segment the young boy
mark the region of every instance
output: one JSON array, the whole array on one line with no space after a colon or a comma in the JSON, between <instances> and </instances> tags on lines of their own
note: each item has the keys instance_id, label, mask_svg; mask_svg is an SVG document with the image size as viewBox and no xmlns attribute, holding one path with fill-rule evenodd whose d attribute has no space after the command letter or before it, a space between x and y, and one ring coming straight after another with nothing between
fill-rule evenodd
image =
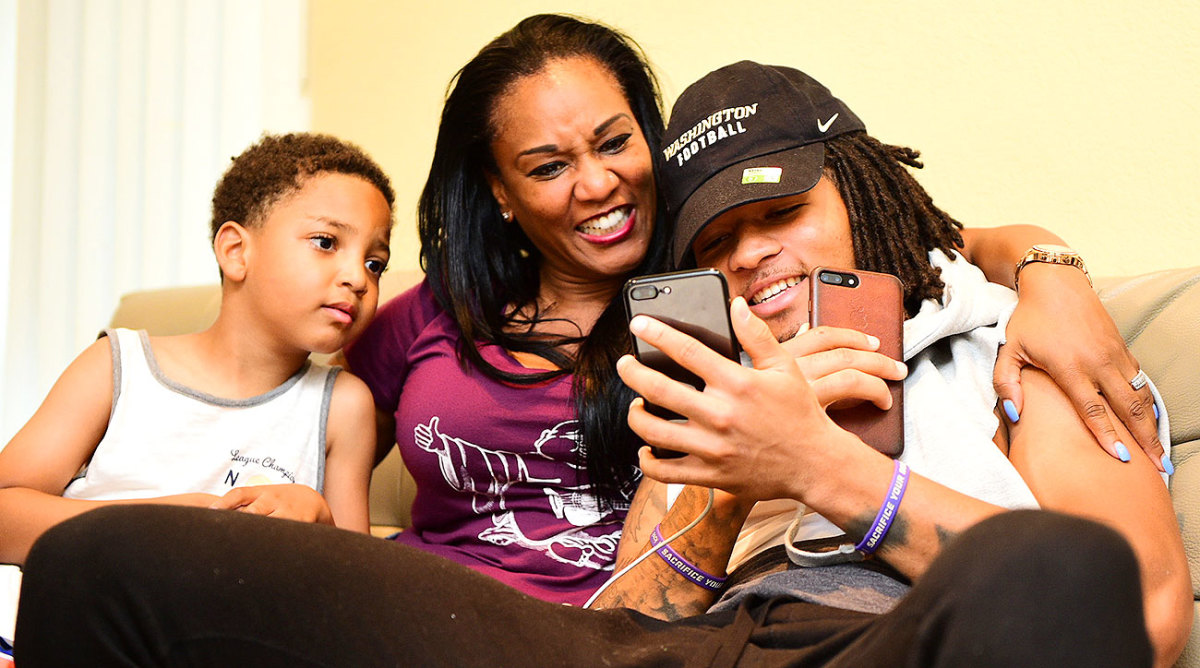
<instances>
[{"instance_id":1,"label":"young boy","mask_svg":"<svg viewBox=\"0 0 1200 668\"><path fill-rule=\"evenodd\" d=\"M67 368L34 415L0 453L0 563L21 565L34 541L51 525L91 509L114 503L164 503L228 509L327 524L362 532L368 531L368 490L375 446L373 400L365 384L350 374L308 362L310 352L334 353L361 333L376 312L379 278L388 262L394 193L384 172L358 148L326 135L267 136L235 158L214 192L211 236L222 279L222 303L216 322L206 331L181 336L149 337L144 331L108 330ZM0 636L12 638L12 619L2 619L15 608L15 585L11 601L0 601Z\"/></svg>"}]
</instances>

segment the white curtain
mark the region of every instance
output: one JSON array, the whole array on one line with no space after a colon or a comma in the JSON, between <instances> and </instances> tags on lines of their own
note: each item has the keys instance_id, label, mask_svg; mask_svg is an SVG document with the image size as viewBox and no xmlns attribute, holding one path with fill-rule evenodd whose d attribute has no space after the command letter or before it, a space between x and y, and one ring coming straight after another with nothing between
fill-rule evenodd
<instances>
[{"instance_id":1,"label":"white curtain","mask_svg":"<svg viewBox=\"0 0 1200 668\"><path fill-rule=\"evenodd\" d=\"M0 0L0 239L10 239L12 217L13 169L14 165L13 144L13 123L16 76L16 0ZM8 308L8 289L0 289L0 421L3 417L4 389L5 348ZM0 249L0 280L7 279L9 275L10 250ZM6 436L8 430L2 430L0 436ZM7 441L6 437L0 444L0 448Z\"/></svg>"},{"instance_id":2,"label":"white curtain","mask_svg":"<svg viewBox=\"0 0 1200 668\"><path fill-rule=\"evenodd\" d=\"M15 83L11 177L12 191L7 274L8 297L0 401L4 444L36 408L58 375L106 323L121 294L130 290L215 282L218 277L207 239L211 191L229 160L263 133L308 129L310 108L304 91L307 5L304 0L17 0Z\"/></svg>"}]
</instances>

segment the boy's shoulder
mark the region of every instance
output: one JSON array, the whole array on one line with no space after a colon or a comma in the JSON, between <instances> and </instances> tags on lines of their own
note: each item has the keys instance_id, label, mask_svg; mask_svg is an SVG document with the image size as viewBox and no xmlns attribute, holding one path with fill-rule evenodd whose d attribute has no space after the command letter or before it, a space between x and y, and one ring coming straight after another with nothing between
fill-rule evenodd
<instances>
[{"instance_id":1,"label":"boy's shoulder","mask_svg":"<svg viewBox=\"0 0 1200 668\"><path fill-rule=\"evenodd\" d=\"M336 403L346 404L364 402L373 406L373 397L368 386L362 379L343 367L313 363L308 373L317 373L324 372L332 376L326 382L332 382L330 404L331 415Z\"/></svg>"},{"instance_id":2,"label":"boy's shoulder","mask_svg":"<svg viewBox=\"0 0 1200 668\"><path fill-rule=\"evenodd\" d=\"M331 367L330 372L334 374L328 412L327 433L338 434L340 425L354 425L362 422L374 426L375 404L372 392L364 381L349 371L339 367Z\"/></svg>"}]
</instances>

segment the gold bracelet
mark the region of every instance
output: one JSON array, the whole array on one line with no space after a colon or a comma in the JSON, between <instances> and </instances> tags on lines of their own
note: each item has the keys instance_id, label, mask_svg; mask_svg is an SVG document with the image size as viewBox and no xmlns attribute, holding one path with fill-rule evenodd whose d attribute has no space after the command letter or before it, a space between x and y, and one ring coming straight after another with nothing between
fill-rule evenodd
<instances>
[{"instance_id":1,"label":"gold bracelet","mask_svg":"<svg viewBox=\"0 0 1200 668\"><path fill-rule=\"evenodd\" d=\"M1092 285L1092 280L1084 262L1078 253L1072 249L1064 246L1045 244L1034 244L1016 265L1014 269L1014 289L1018 289L1020 272L1027 264L1036 262L1074 266L1082 271L1090 286Z\"/></svg>"}]
</instances>

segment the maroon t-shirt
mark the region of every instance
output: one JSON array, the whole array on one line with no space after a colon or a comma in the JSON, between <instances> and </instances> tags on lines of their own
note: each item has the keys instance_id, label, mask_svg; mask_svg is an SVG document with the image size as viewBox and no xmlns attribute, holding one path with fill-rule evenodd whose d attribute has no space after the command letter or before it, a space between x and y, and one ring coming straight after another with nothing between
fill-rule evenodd
<instances>
[{"instance_id":1,"label":"maroon t-shirt","mask_svg":"<svg viewBox=\"0 0 1200 668\"><path fill-rule=\"evenodd\" d=\"M580 605L607 579L612 567L628 503L613 511L599 512L579 456L581 437L571 397L571 375L531 386L513 386L494 381L472 367L464 371L456 355L461 333L450 317L438 307L427 284L423 282L385 304L364 334L346 353L352 370L371 387L377 407L395 415L397 442L406 465L416 481L418 490L412 509L413 526L395 539L461 563L541 599ZM497 346L484 346L481 354L494 365L509 372L532 373Z\"/></svg>"}]
</instances>

